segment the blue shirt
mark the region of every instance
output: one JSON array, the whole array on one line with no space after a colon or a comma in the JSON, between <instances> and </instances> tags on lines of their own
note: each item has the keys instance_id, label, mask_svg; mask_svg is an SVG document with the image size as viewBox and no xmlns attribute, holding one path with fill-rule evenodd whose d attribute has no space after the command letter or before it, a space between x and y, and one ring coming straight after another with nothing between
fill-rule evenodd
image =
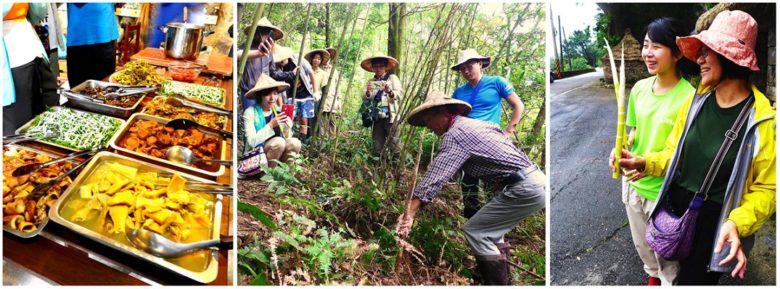
<instances>
[{"instance_id":1,"label":"blue shirt","mask_svg":"<svg viewBox=\"0 0 780 289\"><path fill-rule=\"evenodd\" d=\"M113 3L90 3L84 4L68 3L67 47L105 43L119 39L119 33L117 19L115 15Z\"/></svg>"},{"instance_id":2,"label":"blue shirt","mask_svg":"<svg viewBox=\"0 0 780 289\"><path fill-rule=\"evenodd\" d=\"M468 82L457 88L453 93L453 98L467 102L473 107L467 117L471 118L491 122L496 124L500 124L501 114L501 100L506 98L514 92L514 88L505 78L498 76L493 76L483 75L476 87L472 87Z\"/></svg>"}]
</instances>

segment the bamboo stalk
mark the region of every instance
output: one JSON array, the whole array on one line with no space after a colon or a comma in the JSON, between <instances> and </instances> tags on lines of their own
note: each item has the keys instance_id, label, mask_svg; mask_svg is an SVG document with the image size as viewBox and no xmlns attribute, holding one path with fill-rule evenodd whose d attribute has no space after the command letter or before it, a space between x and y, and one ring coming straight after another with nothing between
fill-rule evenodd
<instances>
[{"instance_id":1,"label":"bamboo stalk","mask_svg":"<svg viewBox=\"0 0 780 289\"><path fill-rule=\"evenodd\" d=\"M422 147L424 142L423 140L426 136L426 132L422 132L420 140L418 146L418 152L416 156L415 166L413 172L412 183L409 190L405 200L406 208L405 212L408 211L413 196L413 192L415 188L417 182L417 178L419 170L419 166L423 149ZM397 275L400 268L401 260L403 260L405 256L405 247L399 245L399 251L397 255L395 271ZM396 231L398 231L400 223L396 225ZM402 239L396 237L398 242L401 243ZM395 276L398 277L398 275Z\"/></svg>"},{"instance_id":2,"label":"bamboo stalk","mask_svg":"<svg viewBox=\"0 0 780 289\"><path fill-rule=\"evenodd\" d=\"M613 179L617 179L620 174L619 162L625 138L625 68L624 59L624 45L621 46L621 60L620 71L616 71L615 60L611 48L606 38L604 39L610 60L610 65L616 97L618 113L617 120L614 155L615 155L614 162L616 169L613 173Z\"/></svg>"},{"instance_id":3,"label":"bamboo stalk","mask_svg":"<svg viewBox=\"0 0 780 289\"><path fill-rule=\"evenodd\" d=\"M333 63L332 68L329 74L326 84L323 89L322 94L320 105L318 107L315 115L318 120L314 125L312 132L312 137L316 139L318 138L318 133L321 116L323 105L327 97L328 93L330 89L330 84L337 68L337 63ZM345 23L337 46L337 50L340 51L343 49L343 42L347 31L349 26ZM356 23L358 19L357 15L355 15L352 26L353 32ZM358 11L359 14L358 6L353 9L351 9L349 15L352 15L353 11ZM333 97L332 105L335 101L335 97ZM330 61L336 61L335 59ZM320 83L320 87L323 87Z\"/></svg>"},{"instance_id":4,"label":"bamboo stalk","mask_svg":"<svg viewBox=\"0 0 780 289\"><path fill-rule=\"evenodd\" d=\"M253 38L256 32L258 22L261 18L260 17L262 13L264 4L262 3L257 3L257 6L255 10L255 14L253 16L252 22L252 26L250 29L250 34L246 37L248 37L244 46L244 49L241 56L239 64L238 77L239 82L242 78L245 66L248 58L249 52Z\"/></svg>"},{"instance_id":5,"label":"bamboo stalk","mask_svg":"<svg viewBox=\"0 0 780 289\"><path fill-rule=\"evenodd\" d=\"M302 63L303 53L305 45L306 39L306 34L308 34L309 26L309 19L311 8L311 4L307 4L307 10L305 18L305 28L302 36L301 43L297 60L298 60L298 66L299 68L296 73L294 77L295 77L293 92L290 97L294 100L297 93L298 84L300 80L300 74L303 69L301 63Z\"/></svg>"}]
</instances>

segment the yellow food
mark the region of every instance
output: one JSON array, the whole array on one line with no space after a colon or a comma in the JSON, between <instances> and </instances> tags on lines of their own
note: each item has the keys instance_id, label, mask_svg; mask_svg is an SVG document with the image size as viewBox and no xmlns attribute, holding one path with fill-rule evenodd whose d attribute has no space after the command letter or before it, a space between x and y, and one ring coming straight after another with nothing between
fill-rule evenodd
<instances>
[{"instance_id":1,"label":"yellow food","mask_svg":"<svg viewBox=\"0 0 780 289\"><path fill-rule=\"evenodd\" d=\"M141 172L134 168L114 162L100 164L79 190L79 197L87 203L78 207L70 217L71 221L79 223L91 223L97 220L97 231L110 235L125 234L128 229L144 228L159 233L168 238L178 242L189 242L207 239L211 226L210 217L214 204L212 196L187 192L185 188L186 179L177 174L170 178L159 177L155 172ZM159 187L155 184L168 184ZM194 232L201 232L195 237Z\"/></svg>"}]
</instances>

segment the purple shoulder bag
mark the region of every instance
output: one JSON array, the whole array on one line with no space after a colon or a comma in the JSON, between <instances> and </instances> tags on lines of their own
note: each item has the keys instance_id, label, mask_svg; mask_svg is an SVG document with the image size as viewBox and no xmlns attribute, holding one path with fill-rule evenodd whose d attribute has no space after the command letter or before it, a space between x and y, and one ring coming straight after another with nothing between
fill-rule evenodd
<instances>
[{"instance_id":1,"label":"purple shoulder bag","mask_svg":"<svg viewBox=\"0 0 780 289\"><path fill-rule=\"evenodd\" d=\"M672 212L667 199L663 197L658 201L663 202L659 210L652 215L646 230L645 238L651 248L660 256L667 260L682 260L689 256L693 242L696 222L700 209L707 197L707 193L720 166L731 144L737 139L739 131L748 118L748 113L753 101L752 94L732 126L725 134L725 139L716 155L700 188L691 201L686 211L681 217Z\"/></svg>"}]
</instances>

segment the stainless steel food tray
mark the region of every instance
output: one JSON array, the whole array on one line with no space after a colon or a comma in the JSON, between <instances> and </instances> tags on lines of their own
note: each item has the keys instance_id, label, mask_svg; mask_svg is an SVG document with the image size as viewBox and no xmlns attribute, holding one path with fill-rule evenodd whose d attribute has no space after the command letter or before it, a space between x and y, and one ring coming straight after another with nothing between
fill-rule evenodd
<instances>
[{"instance_id":1,"label":"stainless steel food tray","mask_svg":"<svg viewBox=\"0 0 780 289\"><path fill-rule=\"evenodd\" d=\"M110 146L121 154L129 155L141 159L174 167L178 170L192 174L214 178L224 174L226 170L224 165L220 165L218 171L210 171L187 165L172 162L162 158L158 158L147 154L141 153L119 146L119 143L121 139L128 131L137 120L152 120L164 124L170 120L160 117L141 113L137 113L132 115L130 119L123 125L113 137L110 142ZM220 159L226 159L229 147L224 139L220 142L221 146ZM203 131L204 134L215 136L221 139L220 135L215 133Z\"/></svg>"},{"instance_id":2,"label":"stainless steel food tray","mask_svg":"<svg viewBox=\"0 0 780 289\"><path fill-rule=\"evenodd\" d=\"M142 95L131 107L124 107L109 105L105 103L101 103L93 97L82 93L82 92L88 88L104 88L108 86L115 86L126 87L124 85L94 80L88 80L73 88L71 91L81 97L74 96L66 91L61 94L68 99L67 104L70 106L83 109L89 111L121 118L126 119L132 115L138 108L144 97ZM90 99L94 99L94 101L90 101Z\"/></svg>"},{"instance_id":3,"label":"stainless steel food tray","mask_svg":"<svg viewBox=\"0 0 780 289\"><path fill-rule=\"evenodd\" d=\"M218 271L218 249L214 248L210 252L205 270L199 272L186 269L163 258L157 257L134 247L130 242L124 243L119 242L101 233L94 231L64 218L60 213L61 209L72 199L78 196L80 186L92 176L100 165L106 162L114 162L134 167L146 172L151 171L161 173L174 173L174 170L109 152L100 152L92 158L80 174L52 207L49 212L51 220L65 227L111 248L134 256L201 283L209 283L216 279ZM222 204L223 195L215 195L214 206L212 214L212 220L211 239L218 239L221 226ZM189 181L194 181L210 183L214 182L188 174L179 174Z\"/></svg>"},{"instance_id":4,"label":"stainless steel food tray","mask_svg":"<svg viewBox=\"0 0 780 289\"><path fill-rule=\"evenodd\" d=\"M47 217L38 225L36 230L28 233L21 232L17 230L12 229L3 225L3 230L6 232L14 235L21 238L25 238L25 239L34 237L40 234L40 233L48 223L50 219L47 211ZM56 158L61 156L56 155L56 154L24 146L17 145L13 144L3 146L9 148L13 148L28 151L38 154L50 156ZM75 165L78 162L74 161L68 161ZM75 178L71 177L72 181Z\"/></svg>"},{"instance_id":5,"label":"stainless steel food tray","mask_svg":"<svg viewBox=\"0 0 780 289\"><path fill-rule=\"evenodd\" d=\"M225 115L226 119L225 123L221 129L228 131L232 131L232 125L230 120L231 118L230 116L226 116ZM164 100L170 97L163 95L156 95L152 100L152 102L157 100L160 99ZM147 102L147 106L142 109L140 113L147 114L155 116L156 116L158 115L149 114L148 111L148 106L149 104ZM185 105L183 105L199 111L208 112L199 108L194 106ZM165 117L159 116L158 117L164 118ZM168 119L171 120L173 119Z\"/></svg>"},{"instance_id":6,"label":"stainless steel food tray","mask_svg":"<svg viewBox=\"0 0 780 289\"><path fill-rule=\"evenodd\" d=\"M58 144L44 139L36 140L36 141L42 143L56 147L71 151L78 151L78 149L73 148ZM36 120L37 116L22 126L18 128L15 132L17 134L22 134L26 132L32 126L34 121ZM125 124L125 120L115 117L107 116L100 114L98 114L106 117L120 121L120 124L112 137L116 135L121 127ZM90 114L97 114L97 113L71 108L67 108L59 106L55 106L51 108L58 109L67 109ZM105 148L109 146L107 145L101 148Z\"/></svg>"}]
</instances>

